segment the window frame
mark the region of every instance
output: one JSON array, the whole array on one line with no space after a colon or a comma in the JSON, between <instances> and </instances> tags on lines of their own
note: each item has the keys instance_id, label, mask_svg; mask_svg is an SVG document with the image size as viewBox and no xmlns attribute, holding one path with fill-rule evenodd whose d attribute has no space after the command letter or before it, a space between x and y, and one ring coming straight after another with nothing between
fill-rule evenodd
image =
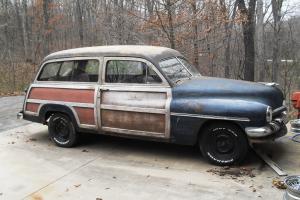
<instances>
[{"instance_id":1,"label":"window frame","mask_svg":"<svg viewBox=\"0 0 300 200\"><path fill-rule=\"evenodd\" d=\"M34 83L46 83L44 84L56 83L75 84L99 84L101 81L101 73L102 61L101 57L71 57L69 58L64 58L48 60L42 63L34 80ZM69 61L76 61L78 60L97 60L98 62L98 80L95 82L85 82L67 81L44 81L38 80L38 79L42 72L45 66L50 63L60 62ZM60 72L60 69L59 70Z\"/></svg>"},{"instance_id":2,"label":"window frame","mask_svg":"<svg viewBox=\"0 0 300 200\"><path fill-rule=\"evenodd\" d=\"M154 64L147 60L142 58L130 57L104 57L103 64L103 70L101 80L102 78L102 83L105 85L123 85L142 86L165 86L169 87L169 84L165 77L162 75L160 71L156 68ZM144 63L149 67L159 76L162 81L159 83L116 83L106 82L105 77L106 79L106 71L107 65L109 61L131 61L142 62Z\"/></svg>"}]
</instances>

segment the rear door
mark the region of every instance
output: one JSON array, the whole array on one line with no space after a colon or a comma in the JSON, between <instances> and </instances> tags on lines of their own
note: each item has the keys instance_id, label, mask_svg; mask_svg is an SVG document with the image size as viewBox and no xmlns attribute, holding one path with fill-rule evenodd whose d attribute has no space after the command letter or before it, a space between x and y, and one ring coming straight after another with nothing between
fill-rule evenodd
<instances>
[{"instance_id":1,"label":"rear door","mask_svg":"<svg viewBox=\"0 0 300 200\"><path fill-rule=\"evenodd\" d=\"M118 57L105 57L104 61L102 77L102 84L100 87L100 126L102 131L111 132L119 134L130 135L165 138L169 138L170 132L170 113L171 89L167 82L153 64L146 60L138 58Z\"/></svg>"}]
</instances>

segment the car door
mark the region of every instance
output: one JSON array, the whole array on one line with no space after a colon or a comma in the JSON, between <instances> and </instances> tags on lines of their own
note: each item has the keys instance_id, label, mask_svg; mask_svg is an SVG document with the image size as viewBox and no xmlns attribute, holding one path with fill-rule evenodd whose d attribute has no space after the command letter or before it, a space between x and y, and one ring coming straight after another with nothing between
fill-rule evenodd
<instances>
[{"instance_id":1,"label":"car door","mask_svg":"<svg viewBox=\"0 0 300 200\"><path fill-rule=\"evenodd\" d=\"M169 138L170 134L170 112L171 90L169 84L152 63L144 59L139 58L117 57L105 57L103 63L102 82L99 93L100 95L100 115L99 120L100 128L102 131L126 135L144 136L149 137Z\"/></svg>"}]
</instances>

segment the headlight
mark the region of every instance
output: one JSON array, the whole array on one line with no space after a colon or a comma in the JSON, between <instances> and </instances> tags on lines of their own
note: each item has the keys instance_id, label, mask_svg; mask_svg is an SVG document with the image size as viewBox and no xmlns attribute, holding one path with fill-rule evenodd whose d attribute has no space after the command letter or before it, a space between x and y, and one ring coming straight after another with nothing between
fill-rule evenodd
<instances>
[{"instance_id":1,"label":"headlight","mask_svg":"<svg viewBox=\"0 0 300 200\"><path fill-rule=\"evenodd\" d=\"M271 107L269 106L268 105L266 112L266 120L267 122L271 122L272 120L272 112L273 112Z\"/></svg>"}]
</instances>

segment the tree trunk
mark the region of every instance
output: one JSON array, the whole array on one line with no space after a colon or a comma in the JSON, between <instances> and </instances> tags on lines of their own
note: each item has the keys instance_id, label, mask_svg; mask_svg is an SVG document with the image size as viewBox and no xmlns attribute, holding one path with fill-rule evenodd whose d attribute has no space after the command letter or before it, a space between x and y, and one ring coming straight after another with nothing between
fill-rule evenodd
<instances>
[{"instance_id":1,"label":"tree trunk","mask_svg":"<svg viewBox=\"0 0 300 200\"><path fill-rule=\"evenodd\" d=\"M44 24L43 41L43 52L44 56L48 54L49 54L49 48L50 34L50 30L51 32L49 25L49 5L51 0L43 0L43 16Z\"/></svg>"},{"instance_id":2,"label":"tree trunk","mask_svg":"<svg viewBox=\"0 0 300 200\"><path fill-rule=\"evenodd\" d=\"M82 10L80 2L80 0L76 0L76 10L77 14L78 26L79 36L80 42L80 46L83 46L84 43L83 38L84 40L83 31L83 21Z\"/></svg>"},{"instance_id":3,"label":"tree trunk","mask_svg":"<svg viewBox=\"0 0 300 200\"><path fill-rule=\"evenodd\" d=\"M272 61L273 59L272 68L272 81L277 82L278 82L278 72L281 60L280 45L280 38L279 34L280 30L281 12L282 4L283 0L272 0L272 11L274 24L273 25L274 40L273 41L273 56Z\"/></svg>"},{"instance_id":4,"label":"tree trunk","mask_svg":"<svg viewBox=\"0 0 300 200\"><path fill-rule=\"evenodd\" d=\"M29 58L28 51L29 42L28 33L28 19L27 14L28 16L27 9L27 0L23 0L22 3L23 10L22 15L22 22L23 36L24 40L23 45L24 45L25 57L26 61L32 60Z\"/></svg>"},{"instance_id":5,"label":"tree trunk","mask_svg":"<svg viewBox=\"0 0 300 200\"><path fill-rule=\"evenodd\" d=\"M191 3L193 20L192 22L193 30L193 52L194 61L193 63L194 65L198 70L199 66L199 57L198 52L199 54L198 37L198 32L197 15L197 0L193 0Z\"/></svg>"},{"instance_id":6,"label":"tree trunk","mask_svg":"<svg viewBox=\"0 0 300 200\"><path fill-rule=\"evenodd\" d=\"M176 45L175 47L175 34L173 22L173 15L172 8L172 4L171 0L166 0L165 8L167 11L168 18L168 22L169 38L170 44L172 49L175 49Z\"/></svg>"},{"instance_id":7,"label":"tree trunk","mask_svg":"<svg viewBox=\"0 0 300 200\"><path fill-rule=\"evenodd\" d=\"M259 70L258 78L260 82L264 81L265 77L265 67L264 62L265 64L264 47L264 21L263 4L263 0L258 0L257 3L257 20L256 31L256 35L257 41L256 39L257 49L257 66Z\"/></svg>"},{"instance_id":8,"label":"tree trunk","mask_svg":"<svg viewBox=\"0 0 300 200\"><path fill-rule=\"evenodd\" d=\"M256 0L249 0L249 7L247 10L244 0L238 0L238 7L242 15L246 17L246 21L245 19L242 24L243 28L244 52L245 53L244 58L244 79L248 81L254 81L254 77L255 59L255 48L254 44L255 26L255 14Z\"/></svg>"}]
</instances>

